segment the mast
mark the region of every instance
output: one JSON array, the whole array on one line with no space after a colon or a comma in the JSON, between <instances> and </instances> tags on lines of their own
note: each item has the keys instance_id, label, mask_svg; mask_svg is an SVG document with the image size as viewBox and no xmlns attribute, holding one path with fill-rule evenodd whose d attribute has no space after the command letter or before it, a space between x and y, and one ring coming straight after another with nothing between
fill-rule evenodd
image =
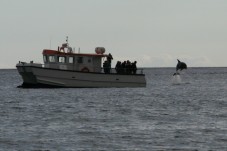
<instances>
[{"instance_id":1,"label":"mast","mask_svg":"<svg viewBox=\"0 0 227 151\"><path fill-rule=\"evenodd\" d=\"M67 46L68 48L68 36L66 36L66 40Z\"/></svg>"}]
</instances>

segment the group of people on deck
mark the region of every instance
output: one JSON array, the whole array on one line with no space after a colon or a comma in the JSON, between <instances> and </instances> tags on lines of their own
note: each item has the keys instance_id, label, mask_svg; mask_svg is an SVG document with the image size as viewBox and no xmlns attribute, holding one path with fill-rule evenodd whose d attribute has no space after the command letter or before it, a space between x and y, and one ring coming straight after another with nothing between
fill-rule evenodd
<instances>
[{"instance_id":1,"label":"group of people on deck","mask_svg":"<svg viewBox=\"0 0 227 151\"><path fill-rule=\"evenodd\" d=\"M131 62L128 60L126 61L122 61L124 62L118 61L115 67L116 73L119 74L136 74L137 70L137 61ZM108 60L104 61L103 65L104 73L110 73L111 71L111 62L113 58L111 54L109 53L108 57L107 55L107 59Z\"/></svg>"},{"instance_id":2,"label":"group of people on deck","mask_svg":"<svg viewBox=\"0 0 227 151\"><path fill-rule=\"evenodd\" d=\"M132 63L128 60L123 62L118 61L115 67L116 72L119 74L136 74L137 70L137 61L132 62Z\"/></svg>"}]
</instances>

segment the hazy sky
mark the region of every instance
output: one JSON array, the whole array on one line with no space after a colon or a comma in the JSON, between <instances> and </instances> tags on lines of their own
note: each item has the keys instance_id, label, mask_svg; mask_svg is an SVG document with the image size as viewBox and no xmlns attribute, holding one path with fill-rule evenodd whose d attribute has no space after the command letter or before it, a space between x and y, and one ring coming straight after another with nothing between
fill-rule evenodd
<instances>
[{"instance_id":1,"label":"hazy sky","mask_svg":"<svg viewBox=\"0 0 227 151\"><path fill-rule=\"evenodd\" d=\"M94 52L95 47L102 46L106 48L106 52L112 54L115 61L137 60L138 66L151 67L175 67L178 59L187 63L189 67L220 66L227 66L227 0L0 0L0 18L1 22L0 29L0 68L14 68L18 61L28 61L32 60L42 63L42 49L49 48L55 49L64 42L67 36L69 36L69 44L77 50L80 46L80 51L85 53Z\"/></svg>"}]
</instances>

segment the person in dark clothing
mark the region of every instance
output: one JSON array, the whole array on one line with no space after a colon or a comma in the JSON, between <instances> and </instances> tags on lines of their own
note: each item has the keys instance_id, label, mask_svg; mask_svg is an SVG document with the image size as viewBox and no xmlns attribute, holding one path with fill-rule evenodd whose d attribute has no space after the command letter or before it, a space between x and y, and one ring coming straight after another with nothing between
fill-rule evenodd
<instances>
[{"instance_id":1,"label":"person in dark clothing","mask_svg":"<svg viewBox=\"0 0 227 151\"><path fill-rule=\"evenodd\" d=\"M120 74L121 69L122 67L121 68L121 63L122 62L118 61L115 67L116 73L119 74Z\"/></svg>"},{"instance_id":2,"label":"person in dark clothing","mask_svg":"<svg viewBox=\"0 0 227 151\"><path fill-rule=\"evenodd\" d=\"M121 74L126 74L126 61L124 61L121 65Z\"/></svg>"},{"instance_id":3,"label":"person in dark clothing","mask_svg":"<svg viewBox=\"0 0 227 151\"><path fill-rule=\"evenodd\" d=\"M109 55L107 56L107 60L111 65L111 62L113 58L110 52Z\"/></svg>"},{"instance_id":4,"label":"person in dark clothing","mask_svg":"<svg viewBox=\"0 0 227 151\"><path fill-rule=\"evenodd\" d=\"M104 73L109 73L109 69L108 71L109 66L107 61L106 60L103 64Z\"/></svg>"},{"instance_id":5,"label":"person in dark clothing","mask_svg":"<svg viewBox=\"0 0 227 151\"><path fill-rule=\"evenodd\" d=\"M131 74L131 62L128 60L127 60L125 68L126 68L126 74Z\"/></svg>"},{"instance_id":6,"label":"person in dark clothing","mask_svg":"<svg viewBox=\"0 0 227 151\"><path fill-rule=\"evenodd\" d=\"M106 68L107 73L110 73L111 67L111 62L113 58L110 52L109 55L108 54L106 62L106 66L107 70Z\"/></svg>"},{"instance_id":7,"label":"person in dark clothing","mask_svg":"<svg viewBox=\"0 0 227 151\"><path fill-rule=\"evenodd\" d=\"M137 70L137 65L136 67L137 61L135 61L133 62L131 68L132 66L132 73L135 74L136 74Z\"/></svg>"}]
</instances>

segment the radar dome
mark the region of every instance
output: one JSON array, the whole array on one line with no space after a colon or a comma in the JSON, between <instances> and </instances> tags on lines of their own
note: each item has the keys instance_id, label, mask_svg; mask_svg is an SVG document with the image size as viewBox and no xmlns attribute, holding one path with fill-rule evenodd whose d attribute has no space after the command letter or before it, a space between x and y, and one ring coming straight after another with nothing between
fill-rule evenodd
<instances>
[{"instance_id":1,"label":"radar dome","mask_svg":"<svg viewBox=\"0 0 227 151\"><path fill-rule=\"evenodd\" d=\"M96 47L95 50L96 53L99 54L104 54L105 52L105 48L103 47Z\"/></svg>"}]
</instances>

